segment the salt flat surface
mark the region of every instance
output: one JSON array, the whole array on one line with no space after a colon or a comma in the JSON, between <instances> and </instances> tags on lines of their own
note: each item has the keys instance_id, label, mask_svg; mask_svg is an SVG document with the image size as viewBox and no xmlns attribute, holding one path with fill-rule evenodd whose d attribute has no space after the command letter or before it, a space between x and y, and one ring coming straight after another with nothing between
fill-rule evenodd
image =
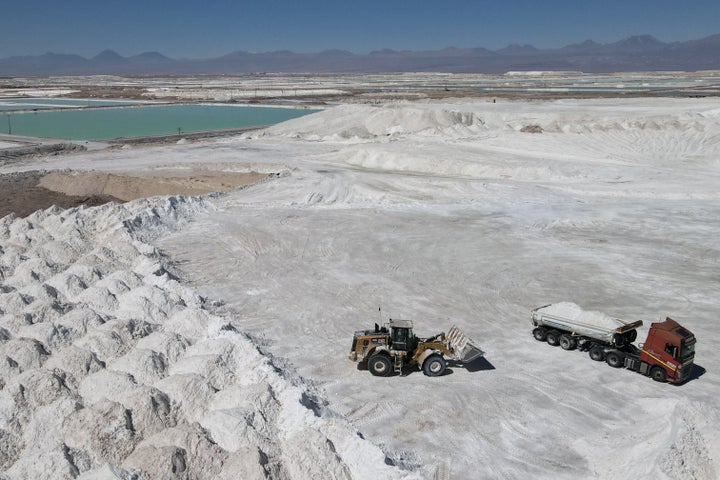
<instances>
[{"instance_id":1,"label":"salt flat surface","mask_svg":"<svg viewBox=\"0 0 720 480\"><path fill-rule=\"evenodd\" d=\"M0 140L0 149L13 148L18 147L23 145L15 142L9 142Z\"/></svg>"},{"instance_id":2,"label":"salt flat surface","mask_svg":"<svg viewBox=\"0 0 720 480\"><path fill-rule=\"evenodd\" d=\"M20 220L9 214L0 221L2 287L0 291L2 352L4 360L0 367L0 463L4 478L251 478L420 478L386 464L381 449L362 438L348 421L321 414L322 404L269 360L245 334L238 333L227 320L210 314L203 306L203 299L167 275L157 250L140 240L173 229L184 219L205 208L203 202L175 196L120 205L110 204L92 209L47 209Z\"/></svg>"},{"instance_id":3,"label":"salt flat surface","mask_svg":"<svg viewBox=\"0 0 720 480\"><path fill-rule=\"evenodd\" d=\"M4 367L0 406L3 460L9 479L62 467L63 476L123 478L139 470L170 477L172 471L208 478L260 478L270 470L272 478L662 478L716 479L720 472L720 412L717 341L720 210L720 101L712 99L635 99L471 104L460 99L449 103L340 106L249 135L214 142L46 158L12 166L16 170L43 167L113 169L199 161L237 162L280 174L275 180L200 201L157 199L67 213L48 211L28 220L2 220L3 355L14 360ZM642 342L650 322L670 316L697 334L696 377L681 387L657 383L640 375L591 361L585 353L563 351L533 340L528 312L536 306L567 300L614 317L647 320L638 337ZM467 368L452 365L447 375L431 379L418 372L387 378L375 378L346 359L353 331L377 322L381 316L413 319L419 335L433 335L455 324L482 346L486 359ZM183 272L179 282L163 273L171 265Z\"/></svg>"}]
</instances>

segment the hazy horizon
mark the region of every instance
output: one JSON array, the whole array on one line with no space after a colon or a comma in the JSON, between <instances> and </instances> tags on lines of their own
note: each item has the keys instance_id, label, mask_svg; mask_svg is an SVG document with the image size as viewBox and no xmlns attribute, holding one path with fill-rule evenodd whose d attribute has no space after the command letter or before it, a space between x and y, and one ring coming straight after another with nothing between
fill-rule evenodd
<instances>
[{"instance_id":1,"label":"hazy horizon","mask_svg":"<svg viewBox=\"0 0 720 480\"><path fill-rule=\"evenodd\" d=\"M549 4L523 0L510 3L452 0L442 2L416 1L382 2L370 0L360 4L344 4L319 0L309 0L301 4L284 0L271 1L261 4L238 4L234 2L215 2L208 4L179 0L170 4L150 4L134 1L97 3L84 0L62 4L45 0L28 0L5 9L10 14L0 17L0 57L55 53L76 54L90 58L105 50L112 50L125 57L155 51L172 58L209 58L237 51L262 52L288 50L298 53L312 53L332 49L346 50L359 55L382 49L403 50L438 50L448 47L501 49L512 44L529 44L540 49L553 49L590 39L599 43L612 43L634 35L650 35L665 43L693 40L719 33L720 3L702 0L686 4L665 0L624 2L614 0L593 4L560 0Z\"/></svg>"},{"instance_id":2,"label":"hazy horizon","mask_svg":"<svg viewBox=\"0 0 720 480\"><path fill-rule=\"evenodd\" d=\"M174 57L163 52L155 50L149 50L127 54L123 54L111 48L104 48L93 53L83 55L76 52L50 50L37 54L31 54L26 56L40 56L48 54L61 55L78 55L87 59L92 59L108 52L112 52L124 58L129 58L146 54L159 54L165 57L175 60L203 60L215 58L235 53L240 52L258 55L285 52L289 52L297 54L317 54L325 52L342 51L361 56L383 51L399 52L440 51L454 48L459 49L486 48L491 51L498 51L515 46L522 47L530 46L543 50L551 51L575 44L581 44L587 41L594 41L599 44L604 44L593 39L585 39L554 47L549 47L544 49L535 45L527 44L509 44L497 49L491 49L481 45L462 47L458 47L455 45L447 45L442 47L427 49L403 49L381 48L368 52L353 52L345 49L333 48L327 48L322 50L310 51L300 51L288 49L281 49L261 51L250 51L239 49L218 54L212 57ZM674 42L667 42L652 35L646 34L637 34L611 40L606 44L611 44L634 38L648 36L652 37L661 42L669 44ZM720 35L720 27L717 32L701 37L688 39L688 41L698 40L716 35Z\"/></svg>"}]
</instances>

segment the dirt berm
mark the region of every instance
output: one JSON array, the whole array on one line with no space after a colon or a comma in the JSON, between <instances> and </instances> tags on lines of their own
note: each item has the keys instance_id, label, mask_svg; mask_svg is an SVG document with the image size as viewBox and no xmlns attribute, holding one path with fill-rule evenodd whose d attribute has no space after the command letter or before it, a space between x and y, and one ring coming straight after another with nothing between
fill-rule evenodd
<instances>
[{"instance_id":1,"label":"dirt berm","mask_svg":"<svg viewBox=\"0 0 720 480\"><path fill-rule=\"evenodd\" d=\"M76 171L48 173L40 179L39 186L54 191L70 195L88 196L95 195L108 195L124 201L159 195L198 195L229 190L244 185L255 183L265 178L267 174L253 172L201 171L189 169L187 170L155 170L148 172L111 173L103 172L82 172Z\"/></svg>"},{"instance_id":2,"label":"dirt berm","mask_svg":"<svg viewBox=\"0 0 720 480\"><path fill-rule=\"evenodd\" d=\"M228 191L235 188L260 182L272 174L252 172L236 172L204 167L109 173L92 171L33 171L0 175L0 218L12 212L22 218L37 210L56 205L63 208L71 208L81 205L92 206L114 201L121 202L158 195L200 195L216 192Z\"/></svg>"}]
</instances>

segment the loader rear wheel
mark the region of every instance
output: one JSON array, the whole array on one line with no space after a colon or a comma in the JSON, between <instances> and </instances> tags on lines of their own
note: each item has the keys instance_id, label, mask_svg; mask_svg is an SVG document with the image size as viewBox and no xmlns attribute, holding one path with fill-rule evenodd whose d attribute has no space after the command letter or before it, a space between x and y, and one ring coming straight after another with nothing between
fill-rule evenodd
<instances>
[{"instance_id":1,"label":"loader rear wheel","mask_svg":"<svg viewBox=\"0 0 720 480\"><path fill-rule=\"evenodd\" d=\"M624 366L624 357L621 353L614 351L607 353L606 360L607 364L612 367L617 368Z\"/></svg>"},{"instance_id":2,"label":"loader rear wheel","mask_svg":"<svg viewBox=\"0 0 720 480\"><path fill-rule=\"evenodd\" d=\"M605 353L602 348L603 347L594 346L596 347L592 347L589 351L589 355L592 360L597 361L601 361L605 360Z\"/></svg>"},{"instance_id":3,"label":"loader rear wheel","mask_svg":"<svg viewBox=\"0 0 720 480\"><path fill-rule=\"evenodd\" d=\"M572 350L576 348L577 344L575 339L569 335L565 334L562 334L559 339L559 343L562 349L567 350Z\"/></svg>"},{"instance_id":4,"label":"loader rear wheel","mask_svg":"<svg viewBox=\"0 0 720 480\"><path fill-rule=\"evenodd\" d=\"M390 372L392 368L392 363L389 357L381 354L377 354L372 356L368 361L368 369L372 375L377 376L387 376Z\"/></svg>"},{"instance_id":5,"label":"loader rear wheel","mask_svg":"<svg viewBox=\"0 0 720 480\"><path fill-rule=\"evenodd\" d=\"M560 336L559 332L552 330L548 332L547 331L546 339L547 343L552 346L558 346L559 344L559 340Z\"/></svg>"},{"instance_id":6,"label":"loader rear wheel","mask_svg":"<svg viewBox=\"0 0 720 480\"><path fill-rule=\"evenodd\" d=\"M532 332L535 339L539 341L545 341L546 339L547 331L545 328L541 327L536 327Z\"/></svg>"},{"instance_id":7,"label":"loader rear wheel","mask_svg":"<svg viewBox=\"0 0 720 480\"><path fill-rule=\"evenodd\" d=\"M434 377L439 376L443 374L446 368L446 363L443 357L439 355L432 355L426 359L423 365L423 372L428 376Z\"/></svg>"},{"instance_id":8,"label":"loader rear wheel","mask_svg":"<svg viewBox=\"0 0 720 480\"><path fill-rule=\"evenodd\" d=\"M652 379L658 382L665 382L667 378L667 372L662 368L658 366L654 366L650 371L650 375Z\"/></svg>"}]
</instances>

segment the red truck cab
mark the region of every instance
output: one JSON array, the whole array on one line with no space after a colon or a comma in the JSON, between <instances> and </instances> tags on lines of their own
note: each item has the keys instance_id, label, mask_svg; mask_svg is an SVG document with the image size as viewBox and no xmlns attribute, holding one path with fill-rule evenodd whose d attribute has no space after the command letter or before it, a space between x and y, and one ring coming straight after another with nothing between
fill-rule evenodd
<instances>
[{"instance_id":1,"label":"red truck cab","mask_svg":"<svg viewBox=\"0 0 720 480\"><path fill-rule=\"evenodd\" d=\"M650 377L659 381L668 381L672 383L682 383L688 379L693 368L694 355L696 339L694 335L675 321L668 317L664 322L652 323L645 343L640 345L641 351L640 360L648 365Z\"/></svg>"}]
</instances>

